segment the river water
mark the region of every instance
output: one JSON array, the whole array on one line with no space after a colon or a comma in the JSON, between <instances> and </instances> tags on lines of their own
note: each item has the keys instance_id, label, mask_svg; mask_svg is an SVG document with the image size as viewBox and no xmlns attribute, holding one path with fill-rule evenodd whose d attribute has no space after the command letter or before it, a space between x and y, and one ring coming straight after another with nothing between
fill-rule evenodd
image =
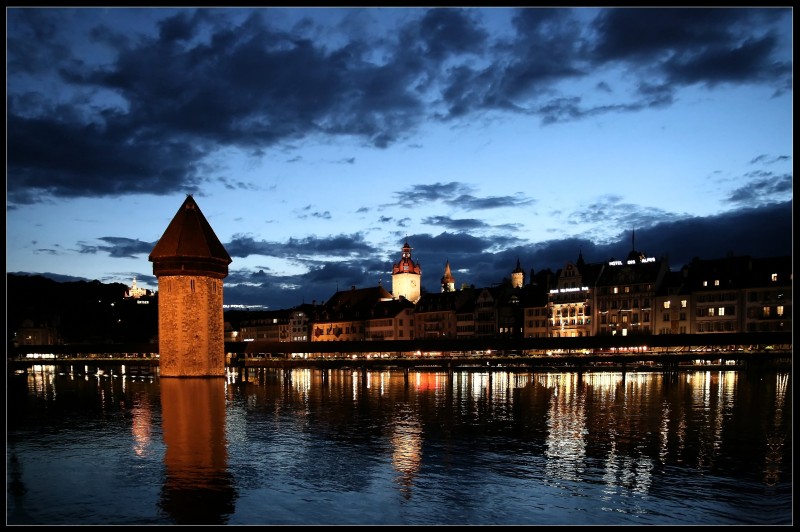
<instances>
[{"instance_id":1,"label":"river water","mask_svg":"<svg viewBox=\"0 0 800 532\"><path fill-rule=\"evenodd\" d=\"M683 371L676 373L640 372L519 372L498 370L446 371L279 370L265 369L231 370L226 378L180 379L138 374L123 366L102 370L81 366L40 366L9 372L7 390L7 524L96 525L232 524L236 525L789 525L793 523L791 372Z\"/></svg>"}]
</instances>

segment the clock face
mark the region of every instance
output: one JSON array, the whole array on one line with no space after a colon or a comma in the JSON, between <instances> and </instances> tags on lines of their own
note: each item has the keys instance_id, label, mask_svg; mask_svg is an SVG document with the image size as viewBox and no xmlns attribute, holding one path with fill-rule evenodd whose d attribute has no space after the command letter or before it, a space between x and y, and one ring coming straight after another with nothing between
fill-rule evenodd
<instances>
[{"instance_id":1,"label":"clock face","mask_svg":"<svg viewBox=\"0 0 800 532\"><path fill-rule=\"evenodd\" d=\"M411 287L416 287L416 281L413 281L412 279L411 283Z\"/></svg>"}]
</instances>

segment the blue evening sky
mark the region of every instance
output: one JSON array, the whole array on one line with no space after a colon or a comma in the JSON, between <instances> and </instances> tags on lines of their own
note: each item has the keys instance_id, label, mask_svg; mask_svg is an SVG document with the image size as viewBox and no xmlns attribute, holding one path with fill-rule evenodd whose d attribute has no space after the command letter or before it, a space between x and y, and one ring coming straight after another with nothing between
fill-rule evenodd
<instances>
[{"instance_id":1,"label":"blue evening sky","mask_svg":"<svg viewBox=\"0 0 800 532\"><path fill-rule=\"evenodd\" d=\"M383 285L391 291L391 269L407 239L427 290L438 291L447 260L459 285L490 286L509 276L519 259L526 272L560 268L582 254L587 263L622 258L634 247L651 257L667 256L674 270L696 257L712 259L729 255L775 256L792 254L792 8L631 9L549 8L7 8L7 272L45 275L60 280L94 279L157 288L149 253L188 194L192 194L233 260L225 285L225 303L283 308L328 299L339 289Z\"/></svg>"}]
</instances>

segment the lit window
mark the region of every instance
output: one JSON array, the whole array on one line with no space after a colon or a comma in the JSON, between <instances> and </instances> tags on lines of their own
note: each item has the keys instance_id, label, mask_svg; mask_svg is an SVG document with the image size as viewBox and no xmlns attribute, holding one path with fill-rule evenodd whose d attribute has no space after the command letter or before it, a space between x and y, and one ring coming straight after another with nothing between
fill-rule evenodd
<instances>
[{"instance_id":1,"label":"lit window","mask_svg":"<svg viewBox=\"0 0 800 532\"><path fill-rule=\"evenodd\" d=\"M670 301L664 301L663 305L665 309L669 309L670 307Z\"/></svg>"},{"instance_id":2,"label":"lit window","mask_svg":"<svg viewBox=\"0 0 800 532\"><path fill-rule=\"evenodd\" d=\"M725 315L725 311L724 307L719 307L718 310L718 314L719 316L723 316Z\"/></svg>"},{"instance_id":3,"label":"lit window","mask_svg":"<svg viewBox=\"0 0 800 532\"><path fill-rule=\"evenodd\" d=\"M630 292L630 288L631 287L627 286L623 288L625 293L629 293Z\"/></svg>"},{"instance_id":4,"label":"lit window","mask_svg":"<svg viewBox=\"0 0 800 532\"><path fill-rule=\"evenodd\" d=\"M715 281L714 279L714 286L719 286L720 282L717 278Z\"/></svg>"},{"instance_id":5,"label":"lit window","mask_svg":"<svg viewBox=\"0 0 800 532\"><path fill-rule=\"evenodd\" d=\"M613 287L613 293L618 295L619 291L618 287Z\"/></svg>"},{"instance_id":6,"label":"lit window","mask_svg":"<svg viewBox=\"0 0 800 532\"><path fill-rule=\"evenodd\" d=\"M779 316L783 316L784 314L784 307L782 306L777 306L776 310L776 314Z\"/></svg>"},{"instance_id":7,"label":"lit window","mask_svg":"<svg viewBox=\"0 0 800 532\"><path fill-rule=\"evenodd\" d=\"M772 275L771 273L771 279L774 283L775 282L778 280L778 275L777 273L773 273Z\"/></svg>"},{"instance_id":8,"label":"lit window","mask_svg":"<svg viewBox=\"0 0 800 532\"><path fill-rule=\"evenodd\" d=\"M707 281L703 281L702 284L702 286L706 287L707 285L708 287L708 283Z\"/></svg>"},{"instance_id":9,"label":"lit window","mask_svg":"<svg viewBox=\"0 0 800 532\"><path fill-rule=\"evenodd\" d=\"M681 306L682 308L686 308L687 306L687 300L681 300Z\"/></svg>"},{"instance_id":10,"label":"lit window","mask_svg":"<svg viewBox=\"0 0 800 532\"><path fill-rule=\"evenodd\" d=\"M764 306L763 309L763 316L765 317L769 317L770 315L770 307L766 306Z\"/></svg>"},{"instance_id":11,"label":"lit window","mask_svg":"<svg viewBox=\"0 0 800 532\"><path fill-rule=\"evenodd\" d=\"M708 316L714 316L714 308L712 307L707 308Z\"/></svg>"}]
</instances>

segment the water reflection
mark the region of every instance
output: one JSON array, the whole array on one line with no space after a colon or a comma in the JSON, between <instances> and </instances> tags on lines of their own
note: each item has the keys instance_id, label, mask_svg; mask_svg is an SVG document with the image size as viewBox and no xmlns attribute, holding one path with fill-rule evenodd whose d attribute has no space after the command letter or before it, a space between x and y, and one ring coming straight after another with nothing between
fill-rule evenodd
<instances>
[{"instance_id":1,"label":"water reflection","mask_svg":"<svg viewBox=\"0 0 800 532\"><path fill-rule=\"evenodd\" d=\"M109 369L39 367L9 378L8 451L7 456L8 522L14 524L506 524L782 524L791 523L791 374L724 371L661 373L474 371L265 370L231 370L225 378L144 378Z\"/></svg>"},{"instance_id":2,"label":"water reflection","mask_svg":"<svg viewBox=\"0 0 800 532\"><path fill-rule=\"evenodd\" d=\"M166 475L159 505L172 516L177 524L224 524L235 509L236 492L228 469L227 440L225 435L226 417L225 392L225 380L218 378L165 378L160 381L161 391L163 436L166 449L164 460Z\"/></svg>"},{"instance_id":3,"label":"water reflection","mask_svg":"<svg viewBox=\"0 0 800 532\"><path fill-rule=\"evenodd\" d=\"M410 499L415 476L418 472L422 462L422 428L420 424L414 417L413 413L407 410L401 413L395 421L391 438L392 454L392 464L398 474L396 481L405 499Z\"/></svg>"}]
</instances>

